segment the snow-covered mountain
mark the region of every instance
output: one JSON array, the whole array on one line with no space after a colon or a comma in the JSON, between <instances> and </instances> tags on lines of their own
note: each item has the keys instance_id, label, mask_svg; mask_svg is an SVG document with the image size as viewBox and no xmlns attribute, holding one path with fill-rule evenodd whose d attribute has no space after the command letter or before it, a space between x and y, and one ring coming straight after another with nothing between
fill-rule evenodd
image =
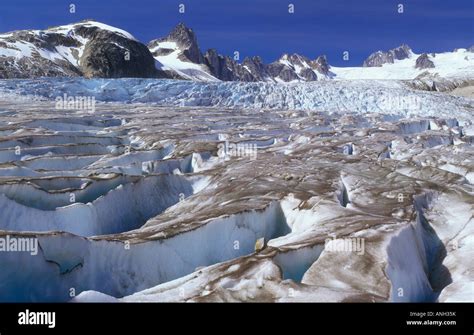
<instances>
[{"instance_id":1,"label":"snow-covered mountain","mask_svg":"<svg viewBox=\"0 0 474 335\"><path fill-rule=\"evenodd\" d=\"M474 79L474 53L472 48L466 49L457 49L451 52L435 53L428 53L416 54L412 49L405 45L387 52L377 52L368 57L364 63L364 67L331 67L331 71L335 74L335 79L388 79L411 80L428 73L434 76L437 75L446 78L469 78ZM403 50L403 55L397 54L395 50Z\"/></svg>"},{"instance_id":2,"label":"snow-covered mountain","mask_svg":"<svg viewBox=\"0 0 474 335\"><path fill-rule=\"evenodd\" d=\"M175 74L175 76L185 79L211 81L217 81L218 79L212 75L199 48L196 37L192 29L186 27L184 24L180 23L175 27L167 37L153 40L147 45L157 62L157 67L164 71Z\"/></svg>"},{"instance_id":3,"label":"snow-covered mountain","mask_svg":"<svg viewBox=\"0 0 474 335\"><path fill-rule=\"evenodd\" d=\"M286 82L315 81L322 78L326 79L331 77L331 74L329 70L330 67L325 56L319 56L316 60L311 60L307 57L296 54L289 55L285 54L278 60L268 65L266 70L269 72L272 79L278 82Z\"/></svg>"},{"instance_id":4,"label":"snow-covered mountain","mask_svg":"<svg viewBox=\"0 0 474 335\"><path fill-rule=\"evenodd\" d=\"M46 76L51 77L66 76L105 77L167 77L165 73L156 68L153 57L146 46L138 41L129 33L120 29L97 22L88 20L73 24L50 28L45 30L28 30L16 31L0 35L0 78L26 78Z\"/></svg>"},{"instance_id":5,"label":"snow-covered mountain","mask_svg":"<svg viewBox=\"0 0 474 335\"><path fill-rule=\"evenodd\" d=\"M361 67L336 67L330 65L325 55L320 56L313 60L305 56L297 54L283 54L278 60L266 65L259 56L247 57L240 63L228 56L222 55L215 49L210 49L201 54L196 34L181 22L167 37L150 42L148 46L163 70L167 71L174 70L179 76L188 79L211 81L217 80L255 82L259 81L272 82L303 82L333 79L339 80L376 79L416 80L419 86L425 89L434 89L430 83L435 82L441 88L445 87L458 86L474 79L474 48L464 49L457 49L451 52L437 53L425 53L417 54L406 44L387 51L378 51L373 53L366 59ZM448 83L443 82L448 79Z\"/></svg>"},{"instance_id":6,"label":"snow-covered mountain","mask_svg":"<svg viewBox=\"0 0 474 335\"><path fill-rule=\"evenodd\" d=\"M123 77L159 77L212 82L216 81L271 82L306 82L323 80L388 79L413 81L413 87L430 90L448 90L465 85L472 85L474 78L474 48L458 49L451 52L417 54L406 44L387 51L378 51L372 54L366 59L361 67L332 67L324 55L313 59L297 54L285 54L272 63L265 64L259 56L245 57L242 63L213 49L202 52L196 35L193 30L180 23L165 37L153 40L146 46L138 41L128 32L94 21L84 21L79 23L52 28L45 30L30 30L18 31L0 35L0 78L22 78L48 76Z\"/></svg>"},{"instance_id":7,"label":"snow-covered mountain","mask_svg":"<svg viewBox=\"0 0 474 335\"><path fill-rule=\"evenodd\" d=\"M386 52L380 50L371 54L364 62L363 65L365 67L376 67L384 65L382 64L392 63L396 60L402 60L410 57L413 53L411 49L408 45L404 44Z\"/></svg>"},{"instance_id":8,"label":"snow-covered mountain","mask_svg":"<svg viewBox=\"0 0 474 335\"><path fill-rule=\"evenodd\" d=\"M180 23L171 31L169 35L163 38L152 40L148 45L160 69L167 72L174 72L176 76L186 79L208 81L241 81L254 82L258 81L275 82L287 82L316 81L320 75L326 79L329 75L329 66L324 55L315 60L296 54L289 55L285 54L278 60L270 64L264 64L260 57L246 57L241 64L229 57L221 55L214 49L207 50L204 55L200 50L196 35L193 30Z\"/></svg>"}]
</instances>

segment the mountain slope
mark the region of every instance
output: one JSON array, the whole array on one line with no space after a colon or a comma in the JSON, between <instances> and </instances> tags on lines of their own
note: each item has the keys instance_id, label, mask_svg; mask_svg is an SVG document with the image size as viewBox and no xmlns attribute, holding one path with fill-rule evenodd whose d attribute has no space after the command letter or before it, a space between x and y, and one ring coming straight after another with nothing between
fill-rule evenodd
<instances>
[{"instance_id":1,"label":"mountain slope","mask_svg":"<svg viewBox=\"0 0 474 335\"><path fill-rule=\"evenodd\" d=\"M404 44L386 52L380 50L372 54L364 61L363 66L366 67L378 67L384 64L394 63L395 60L401 60L406 59L411 57L413 53L411 49L408 45Z\"/></svg>"},{"instance_id":2,"label":"mountain slope","mask_svg":"<svg viewBox=\"0 0 474 335\"><path fill-rule=\"evenodd\" d=\"M173 29L167 37L154 40L149 43L148 47L157 62L157 67L164 71L174 73L180 78L193 80L216 81L218 80L210 74L210 70L205 63L205 60L199 48L196 37L192 29L187 28L184 24L180 23Z\"/></svg>"},{"instance_id":3,"label":"mountain slope","mask_svg":"<svg viewBox=\"0 0 474 335\"><path fill-rule=\"evenodd\" d=\"M0 78L75 77L76 76L112 78L124 77L161 78L171 78L211 82L222 81L285 83L327 80L354 80L358 79L373 80L407 80L413 87L425 90L447 91L460 87L474 84L474 46L467 49L457 49L452 52L417 54L406 44L387 51L378 51L372 54L366 59L361 67L331 67L325 55L312 59L295 53L282 55L279 59L266 65L259 56L245 57L243 61L239 62L228 56L222 55L214 48L202 53L195 32L180 22L166 37L153 40L146 46L138 41L126 31L91 20L57 27L45 30L23 30L0 35Z\"/></svg>"},{"instance_id":4,"label":"mountain slope","mask_svg":"<svg viewBox=\"0 0 474 335\"><path fill-rule=\"evenodd\" d=\"M285 54L277 61L269 64L267 68L273 79L278 82L286 82L315 81L319 79L326 79L331 77L330 70L329 72L330 67L325 56L320 56L313 61L306 57L296 54L289 55Z\"/></svg>"},{"instance_id":5,"label":"mountain slope","mask_svg":"<svg viewBox=\"0 0 474 335\"><path fill-rule=\"evenodd\" d=\"M452 52L421 54L416 54L410 50L410 55L403 59L398 59L376 66L366 67L332 67L331 70L335 74L335 78L348 80L357 79L384 79L407 80L412 80L427 73L446 78L467 78L474 79L474 52L464 49L457 49Z\"/></svg>"},{"instance_id":6,"label":"mountain slope","mask_svg":"<svg viewBox=\"0 0 474 335\"><path fill-rule=\"evenodd\" d=\"M77 76L110 78L121 77L167 77L165 73L156 69L154 60L147 47L138 41L130 34L120 29L93 21L84 21L79 23L51 28L44 30L23 30L0 35L0 78L27 78L45 76Z\"/></svg>"},{"instance_id":7,"label":"mountain slope","mask_svg":"<svg viewBox=\"0 0 474 335\"><path fill-rule=\"evenodd\" d=\"M434 82L439 84L434 89L452 88L468 84L474 79L474 55L473 48L467 49L458 49L452 52L416 54L409 46L405 44L387 51L378 51L370 55L364 62L362 67L334 67L329 64L326 56L322 55L313 60L298 54L284 54L278 60L266 65L259 56L246 57L241 64L228 56L219 54L216 49L209 49L203 55L200 50L195 33L181 23L165 38L152 41L148 45L156 60L162 65L162 69L166 71L174 71L181 78L194 80L209 81L221 80L225 81L262 82L306 82L333 79L339 80L374 79L412 80L416 82L414 86L425 89L432 89Z\"/></svg>"},{"instance_id":8,"label":"mountain slope","mask_svg":"<svg viewBox=\"0 0 474 335\"><path fill-rule=\"evenodd\" d=\"M203 56L199 47L196 35L193 30L180 23L166 37L153 40L147 45L158 63L158 67L164 71L173 72L180 78L207 81L237 81L254 82L258 81L275 82L290 82L313 81L317 80L319 75L325 78L329 75L329 66L324 55L313 61L304 56L296 54L289 55L285 54L278 60L270 64L264 64L260 57L246 57L243 62L239 63L230 57L221 55L214 49L208 49Z\"/></svg>"}]
</instances>

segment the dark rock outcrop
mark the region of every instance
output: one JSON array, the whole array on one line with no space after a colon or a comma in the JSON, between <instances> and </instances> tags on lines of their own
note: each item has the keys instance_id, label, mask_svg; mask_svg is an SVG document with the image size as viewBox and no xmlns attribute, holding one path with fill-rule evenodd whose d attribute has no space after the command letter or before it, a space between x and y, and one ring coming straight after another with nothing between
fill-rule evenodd
<instances>
[{"instance_id":1,"label":"dark rock outcrop","mask_svg":"<svg viewBox=\"0 0 474 335\"><path fill-rule=\"evenodd\" d=\"M416 60L415 68L419 69L423 69L434 68L435 66L433 62L431 61L426 53L421 54Z\"/></svg>"},{"instance_id":2,"label":"dark rock outcrop","mask_svg":"<svg viewBox=\"0 0 474 335\"><path fill-rule=\"evenodd\" d=\"M312 61L308 58L297 54L288 55L288 54L283 55L279 60L265 65L259 56L245 58L241 65L229 57L219 55L215 49L209 49L204 56L205 62L209 68L212 75L221 80L226 81L248 81L252 82L257 81L281 81L285 82L298 81L316 81L318 78L316 71L325 74L329 72L329 66L324 55L316 60Z\"/></svg>"},{"instance_id":3,"label":"dark rock outcrop","mask_svg":"<svg viewBox=\"0 0 474 335\"><path fill-rule=\"evenodd\" d=\"M255 57L249 57L245 58L242 64L242 65L246 71L247 70L252 76L253 81L265 81L269 79L270 75L267 70L267 66L263 63L262 59L258 56L253 56Z\"/></svg>"},{"instance_id":4,"label":"dark rock outcrop","mask_svg":"<svg viewBox=\"0 0 474 335\"><path fill-rule=\"evenodd\" d=\"M106 30L102 30L95 27L79 27L76 32L82 36L86 36L91 40L86 45L83 53L79 61L81 70L84 76L89 77L103 77L108 78L131 77L159 77L160 75L155 67L155 60L146 46L140 42L126 38L122 36Z\"/></svg>"},{"instance_id":5,"label":"dark rock outcrop","mask_svg":"<svg viewBox=\"0 0 474 335\"><path fill-rule=\"evenodd\" d=\"M317 75L312 69L308 68L305 68L301 70L299 74L299 77L304 79L306 81L315 81L318 79Z\"/></svg>"},{"instance_id":6,"label":"dark rock outcrop","mask_svg":"<svg viewBox=\"0 0 474 335\"><path fill-rule=\"evenodd\" d=\"M314 70L313 63L309 58L296 54L284 54L279 60L270 64L266 67L270 77L277 81L280 80L280 81L289 82L297 80L298 81L316 81L318 77Z\"/></svg>"},{"instance_id":7,"label":"dark rock outcrop","mask_svg":"<svg viewBox=\"0 0 474 335\"><path fill-rule=\"evenodd\" d=\"M391 53L393 55L393 59L396 60L400 60L404 59L409 58L411 52L411 48L408 45L404 44L396 48L390 50L389 53Z\"/></svg>"},{"instance_id":8,"label":"dark rock outcrop","mask_svg":"<svg viewBox=\"0 0 474 335\"><path fill-rule=\"evenodd\" d=\"M469 86L474 86L474 80L467 78L442 78L439 74L435 73L431 73L427 71L424 71L414 79L406 82L409 86L416 89L430 91L449 92L457 88Z\"/></svg>"},{"instance_id":9,"label":"dark rock outcrop","mask_svg":"<svg viewBox=\"0 0 474 335\"><path fill-rule=\"evenodd\" d=\"M329 66L326 55L321 55L315 60L311 62L311 67L320 73L325 75L329 75L330 66Z\"/></svg>"},{"instance_id":10,"label":"dark rock outcrop","mask_svg":"<svg viewBox=\"0 0 474 335\"><path fill-rule=\"evenodd\" d=\"M411 49L408 45L404 44L396 48L390 50L386 52L380 51L373 53L364 61L363 66L366 67L379 67L385 64L390 63L394 63L394 60L400 60L405 59L410 57Z\"/></svg>"},{"instance_id":11,"label":"dark rock outcrop","mask_svg":"<svg viewBox=\"0 0 474 335\"><path fill-rule=\"evenodd\" d=\"M219 55L215 49L210 49L204 54L204 59L212 75L217 78L224 81L256 81L252 74L248 71L240 64L234 61L231 57Z\"/></svg>"},{"instance_id":12,"label":"dark rock outcrop","mask_svg":"<svg viewBox=\"0 0 474 335\"><path fill-rule=\"evenodd\" d=\"M268 73L270 74L272 78L276 79L280 79L281 81L288 82L295 80L298 80L299 78L293 69L279 62L273 62L267 66Z\"/></svg>"}]
</instances>

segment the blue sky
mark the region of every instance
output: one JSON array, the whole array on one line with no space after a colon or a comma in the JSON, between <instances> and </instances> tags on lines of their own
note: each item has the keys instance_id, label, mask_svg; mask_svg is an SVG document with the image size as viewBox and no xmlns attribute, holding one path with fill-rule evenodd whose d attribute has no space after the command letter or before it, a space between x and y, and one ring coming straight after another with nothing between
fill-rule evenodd
<instances>
[{"instance_id":1,"label":"blue sky","mask_svg":"<svg viewBox=\"0 0 474 335\"><path fill-rule=\"evenodd\" d=\"M79 21L85 19L94 19L126 30L145 43L152 39L166 35L177 23L183 22L196 32L202 50L213 47L221 53L231 55L237 49L242 57L260 55L267 62L273 61L283 53L300 53L312 58L325 53L331 64L341 66L359 65L372 52L380 49L385 50L407 42L416 52L433 51L437 52L451 50L458 47L467 47L474 44L474 0L288 0L70 0L0 0L0 32L22 29L41 28ZM180 3L186 4L186 11L183 15L177 11ZM295 14L288 14L288 3L295 4ZM76 14L69 13L69 3L76 4ZM399 14L396 8L399 3L404 4L404 14ZM349 61L343 61L342 53L349 50Z\"/></svg>"}]
</instances>

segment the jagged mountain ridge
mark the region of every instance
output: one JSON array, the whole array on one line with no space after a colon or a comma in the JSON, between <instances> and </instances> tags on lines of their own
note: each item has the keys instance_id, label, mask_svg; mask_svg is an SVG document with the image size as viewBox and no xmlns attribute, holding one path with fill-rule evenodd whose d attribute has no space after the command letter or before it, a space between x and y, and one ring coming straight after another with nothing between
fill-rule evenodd
<instances>
[{"instance_id":1,"label":"jagged mountain ridge","mask_svg":"<svg viewBox=\"0 0 474 335\"><path fill-rule=\"evenodd\" d=\"M408 45L404 44L386 52L380 50L373 53L364 61L363 66L366 67L378 67L384 64L393 63L397 60L401 60L409 58L414 54L411 49Z\"/></svg>"},{"instance_id":2,"label":"jagged mountain ridge","mask_svg":"<svg viewBox=\"0 0 474 335\"><path fill-rule=\"evenodd\" d=\"M197 37L191 29L180 23L167 37L151 41L148 46L164 71L173 71L186 79L255 82L303 82L332 79L382 79L417 80L428 77L435 78L456 78L457 82L470 82L474 76L474 62L473 47L466 49L458 49L451 52L438 54L430 53L417 54L406 44L387 51L378 51L370 55L364 62L362 67L334 67L329 64L326 56L322 55L313 60L305 56L297 54L284 54L274 62L265 65L260 56L245 57L241 63L231 57L219 54L216 49L210 49L202 53L199 48Z\"/></svg>"},{"instance_id":3,"label":"jagged mountain ridge","mask_svg":"<svg viewBox=\"0 0 474 335\"><path fill-rule=\"evenodd\" d=\"M240 63L230 57L221 55L214 49L209 49L203 54L200 50L196 35L193 30L180 23L166 37L153 40L148 44L149 48L162 70L176 72L180 76L186 79L191 79L233 81L247 81L251 82L260 81L280 82L303 81L315 81L320 76L327 76L330 68L324 55L315 60L311 60L304 56L296 54L289 55L285 53L279 60L265 65L259 56L247 57Z\"/></svg>"},{"instance_id":4,"label":"jagged mountain ridge","mask_svg":"<svg viewBox=\"0 0 474 335\"><path fill-rule=\"evenodd\" d=\"M284 54L277 60L266 65L259 56L245 57L241 63L231 57L219 54L215 48L202 52L195 32L180 22L167 36L150 41L146 47L127 32L95 21L88 20L74 24L56 27L45 30L23 30L0 35L0 78L20 78L65 76L101 77L105 78L134 77L171 78L204 81L283 82L302 82L333 79L382 79L415 80L421 77L440 78L462 77L472 81L474 77L474 47L438 54L431 53L415 54L407 44L387 51L378 51L370 55L364 62L362 67L334 67L329 64L326 56L322 55L313 60L298 54Z\"/></svg>"}]
</instances>

